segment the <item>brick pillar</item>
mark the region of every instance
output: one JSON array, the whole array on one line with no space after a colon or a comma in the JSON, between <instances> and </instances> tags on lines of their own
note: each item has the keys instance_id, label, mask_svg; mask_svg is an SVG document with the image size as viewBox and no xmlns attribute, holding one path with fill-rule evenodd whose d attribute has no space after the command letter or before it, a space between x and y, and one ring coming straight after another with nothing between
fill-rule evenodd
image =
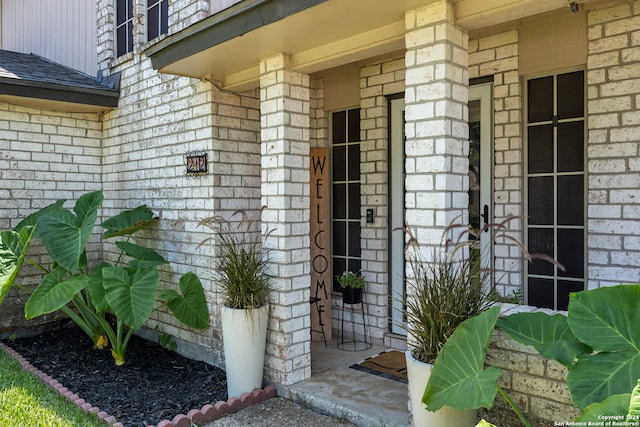
<instances>
[{"instance_id":1,"label":"brick pillar","mask_svg":"<svg viewBox=\"0 0 640 427\"><path fill-rule=\"evenodd\" d=\"M406 160L406 221L423 247L439 245L444 228L454 219L460 215L459 222L468 222L468 63L468 36L465 31L455 26L453 8L449 1L443 0L428 6L408 12L405 17L406 33L406 87L405 91L406 111L406 140L405 144Z\"/></svg>"},{"instance_id":2,"label":"brick pillar","mask_svg":"<svg viewBox=\"0 0 640 427\"><path fill-rule=\"evenodd\" d=\"M260 68L261 128L262 147L261 178L262 204L265 208L262 214L263 233L272 230L265 240L264 246L268 252L272 284L269 334L266 359L265 375L268 380L280 384L293 384L310 377L310 306L309 195L309 147L310 97L309 76L288 69L288 56L281 54L261 60Z\"/></svg>"}]
</instances>

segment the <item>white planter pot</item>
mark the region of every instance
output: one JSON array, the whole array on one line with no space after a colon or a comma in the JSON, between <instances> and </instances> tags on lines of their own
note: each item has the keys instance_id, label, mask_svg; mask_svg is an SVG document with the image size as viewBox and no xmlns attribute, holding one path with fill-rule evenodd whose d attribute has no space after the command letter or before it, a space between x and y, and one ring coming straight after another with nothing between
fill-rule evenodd
<instances>
[{"instance_id":1,"label":"white planter pot","mask_svg":"<svg viewBox=\"0 0 640 427\"><path fill-rule=\"evenodd\" d=\"M413 426L418 427L472 427L476 425L477 411L474 409L459 411L453 409L449 407L444 407L435 412L428 411L422 401L423 394L429 379L433 365L421 362L415 359L411 354L411 349L406 352L407 371L409 394L411 405L411 412L413 416Z\"/></svg>"},{"instance_id":2,"label":"white planter pot","mask_svg":"<svg viewBox=\"0 0 640 427\"><path fill-rule=\"evenodd\" d=\"M221 313L228 397L238 397L245 392L251 392L255 389L262 387L268 316L268 306L250 310L234 309L222 306Z\"/></svg>"}]
</instances>

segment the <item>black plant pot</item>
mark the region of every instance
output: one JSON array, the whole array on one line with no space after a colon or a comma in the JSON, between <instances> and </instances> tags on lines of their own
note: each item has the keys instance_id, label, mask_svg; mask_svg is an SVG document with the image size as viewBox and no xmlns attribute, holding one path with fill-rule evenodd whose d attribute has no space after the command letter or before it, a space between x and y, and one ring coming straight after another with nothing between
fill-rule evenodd
<instances>
[{"instance_id":1,"label":"black plant pot","mask_svg":"<svg viewBox=\"0 0 640 427\"><path fill-rule=\"evenodd\" d=\"M342 289L342 293L343 303L348 304L357 304L362 303L363 288L355 288L347 287Z\"/></svg>"}]
</instances>

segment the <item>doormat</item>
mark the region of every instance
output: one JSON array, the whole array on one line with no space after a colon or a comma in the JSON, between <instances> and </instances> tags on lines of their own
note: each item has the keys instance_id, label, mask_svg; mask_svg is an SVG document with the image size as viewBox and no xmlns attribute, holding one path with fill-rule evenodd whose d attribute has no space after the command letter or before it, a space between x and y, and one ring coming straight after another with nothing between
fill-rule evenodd
<instances>
[{"instance_id":1,"label":"doormat","mask_svg":"<svg viewBox=\"0 0 640 427\"><path fill-rule=\"evenodd\" d=\"M405 354L406 353L395 350L387 350L350 366L351 368L400 382L407 383L407 372Z\"/></svg>"}]
</instances>

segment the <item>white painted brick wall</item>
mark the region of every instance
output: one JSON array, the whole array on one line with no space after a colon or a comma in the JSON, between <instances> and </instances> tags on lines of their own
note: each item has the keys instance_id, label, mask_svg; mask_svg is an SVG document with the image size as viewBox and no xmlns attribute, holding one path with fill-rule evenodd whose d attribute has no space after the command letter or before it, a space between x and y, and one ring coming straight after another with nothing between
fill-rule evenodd
<instances>
[{"instance_id":1,"label":"white painted brick wall","mask_svg":"<svg viewBox=\"0 0 640 427\"><path fill-rule=\"evenodd\" d=\"M389 300L387 287L390 283L388 265L389 248L386 243L389 231L388 226L388 197L389 193L388 184L389 161L388 154L388 101L386 96L404 92L404 81L405 73L404 56L394 59L368 64L361 68L360 76L361 106L361 215L362 237L361 241L363 273L367 281L367 290L366 294L368 314L367 320L372 338L380 340L389 329ZM366 208L374 208L374 224L366 224ZM334 319L334 328L338 327L339 316L335 314Z\"/></svg>"},{"instance_id":2,"label":"white painted brick wall","mask_svg":"<svg viewBox=\"0 0 640 427\"><path fill-rule=\"evenodd\" d=\"M638 157L640 153L640 78L640 40L638 29L640 18L640 0L591 10L588 16L588 61L587 65L588 121L588 241L589 258L588 277L588 287L592 288L623 283L640 283L640 271L637 241L640 234L638 211L640 207Z\"/></svg>"},{"instance_id":3,"label":"white painted brick wall","mask_svg":"<svg viewBox=\"0 0 640 427\"><path fill-rule=\"evenodd\" d=\"M492 75L494 79L493 93L494 115L493 141L494 145L494 171L493 180L494 198L493 213L495 222L501 222L511 215L521 218L524 213L523 206L523 140L521 131L522 113L522 90L517 70L518 62L518 31L512 30L469 41L469 75L470 79ZM495 257L497 288L503 295L511 295L513 291L520 290L522 282L522 255L511 241L504 239L496 242ZM522 220L509 221L508 228L511 235L519 241L524 241Z\"/></svg>"},{"instance_id":4,"label":"white painted brick wall","mask_svg":"<svg viewBox=\"0 0 640 427\"><path fill-rule=\"evenodd\" d=\"M293 384L311 376L310 334L308 321L310 314L309 299L310 295L309 204L310 184L309 161L310 135L309 131L311 95L309 76L288 69L288 55L279 54L262 60L260 64L260 95L261 101L262 205L266 207L262 215L262 230L274 230L262 244L268 250L272 277L271 310L268 341L265 362L268 369L264 372L267 379L280 384Z\"/></svg>"},{"instance_id":5,"label":"white painted brick wall","mask_svg":"<svg viewBox=\"0 0 640 427\"><path fill-rule=\"evenodd\" d=\"M100 149L101 127L100 116L96 114L63 113L23 107L0 102L0 201L0 230L12 229L27 215L60 199L70 200L67 206L71 207L79 195L101 188ZM24 304L30 294L14 287L1 307L0 330L20 327L27 324L24 318ZM42 279L41 271L26 264L20 275L20 284L35 285ZM46 265L50 264L50 260L41 244L33 242L28 257ZM99 248L94 238L88 247L90 259L97 259ZM47 315L30 321L29 325L45 323L59 317L58 315Z\"/></svg>"},{"instance_id":6,"label":"white painted brick wall","mask_svg":"<svg viewBox=\"0 0 640 427\"><path fill-rule=\"evenodd\" d=\"M408 12L405 17L406 35L406 87L405 91L406 137L406 222L415 231L417 240L423 245L439 245L443 229L461 214L466 221L468 217L468 165L467 87L468 77L467 34L453 24L453 8L447 1L441 1L419 9ZM438 164L444 165L444 169L436 174L428 173L424 163L436 161L441 156L444 160ZM435 204L425 204L425 198L431 199ZM425 182L431 183L430 188L424 188Z\"/></svg>"}]
</instances>

